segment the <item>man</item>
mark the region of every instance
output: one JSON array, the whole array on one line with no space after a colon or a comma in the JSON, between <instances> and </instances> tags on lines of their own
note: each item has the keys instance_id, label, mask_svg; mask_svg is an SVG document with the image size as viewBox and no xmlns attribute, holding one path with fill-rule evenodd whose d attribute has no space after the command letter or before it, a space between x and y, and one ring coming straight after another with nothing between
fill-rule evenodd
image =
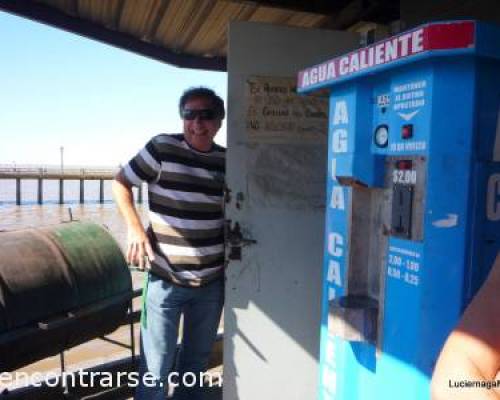
<instances>
[{"instance_id":1,"label":"man","mask_svg":"<svg viewBox=\"0 0 500 400\"><path fill-rule=\"evenodd\" d=\"M498 296L500 292L500 253L499 253L488 278L464 313L462 319L449 336L440 355L432 378L431 391L433 400L485 400L500 399L500 386L494 387L495 380L500 378L500 305ZM466 387L466 382L478 382L479 387Z\"/></svg>"},{"instance_id":2,"label":"man","mask_svg":"<svg viewBox=\"0 0 500 400\"><path fill-rule=\"evenodd\" d=\"M145 300L141 326L141 344L140 381L136 391L135 400L163 400L168 389L169 375L173 370L180 317L183 313L183 334L182 345L177 364L180 383L184 374L193 372L197 376L206 369L208 360L216 335L222 309L224 292L223 283L224 248L223 223L223 188L225 169L225 150L213 142L225 115L223 100L211 90L203 87L186 90L180 99L179 110L183 123L183 134L177 135L160 134L152 138L140 152L121 169L113 183L114 198L128 226L128 241L127 258L130 263L144 269L148 257L150 265L143 296ZM150 225L145 232L133 203L132 186L138 186L144 182L148 184ZM199 379L193 388L180 386L176 392L176 399L198 400L201 392Z\"/></svg>"}]
</instances>

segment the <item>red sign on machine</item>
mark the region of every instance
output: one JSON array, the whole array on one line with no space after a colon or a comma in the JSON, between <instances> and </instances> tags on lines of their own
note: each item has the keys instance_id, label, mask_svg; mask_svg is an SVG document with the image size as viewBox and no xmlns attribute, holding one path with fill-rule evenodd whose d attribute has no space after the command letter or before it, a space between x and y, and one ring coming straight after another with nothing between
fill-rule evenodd
<instances>
[{"instance_id":1,"label":"red sign on machine","mask_svg":"<svg viewBox=\"0 0 500 400\"><path fill-rule=\"evenodd\" d=\"M474 21L462 21L458 22L438 23L425 25L408 32L386 39L372 45L333 59L299 72L298 79L298 91L320 84L324 84L356 73L377 66L386 64L427 51L468 48L474 47L475 41L474 37L475 25Z\"/></svg>"}]
</instances>

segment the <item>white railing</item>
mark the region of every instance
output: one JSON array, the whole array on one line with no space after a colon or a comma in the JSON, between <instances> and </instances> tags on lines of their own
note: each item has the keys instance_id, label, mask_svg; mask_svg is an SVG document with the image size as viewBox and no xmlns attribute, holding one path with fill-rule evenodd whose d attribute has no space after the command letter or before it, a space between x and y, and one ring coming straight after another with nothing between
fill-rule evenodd
<instances>
[{"instance_id":1,"label":"white railing","mask_svg":"<svg viewBox=\"0 0 500 400\"><path fill-rule=\"evenodd\" d=\"M17 175L29 174L46 175L83 175L81 176L90 175L112 175L118 173L118 167L113 168L109 167L105 168L101 167L87 167L83 168L73 167L62 168L53 166L47 167L46 166L40 167L20 167L9 165L0 165L0 174Z\"/></svg>"}]
</instances>

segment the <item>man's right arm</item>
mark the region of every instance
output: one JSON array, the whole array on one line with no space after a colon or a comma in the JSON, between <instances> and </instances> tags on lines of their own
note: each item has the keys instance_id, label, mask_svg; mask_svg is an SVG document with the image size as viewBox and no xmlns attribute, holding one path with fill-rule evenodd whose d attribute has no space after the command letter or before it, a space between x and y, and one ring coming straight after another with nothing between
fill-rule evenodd
<instances>
[{"instance_id":1,"label":"man's right arm","mask_svg":"<svg viewBox=\"0 0 500 400\"><path fill-rule=\"evenodd\" d=\"M113 182L112 187L114 198L120 212L125 220L127 226L128 234L127 255L126 253L127 262L134 265L138 265L140 269L144 269L145 265L145 255L149 258L150 262L154 260L154 253L150 243L134 204L132 188L124 176L123 170L118 173Z\"/></svg>"}]
</instances>

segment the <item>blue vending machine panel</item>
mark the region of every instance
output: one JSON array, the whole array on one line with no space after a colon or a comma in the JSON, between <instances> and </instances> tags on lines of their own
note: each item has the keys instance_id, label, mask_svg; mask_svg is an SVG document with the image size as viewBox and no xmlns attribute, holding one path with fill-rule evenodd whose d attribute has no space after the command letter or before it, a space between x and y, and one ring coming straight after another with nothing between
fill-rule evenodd
<instances>
[{"instance_id":1,"label":"blue vending machine panel","mask_svg":"<svg viewBox=\"0 0 500 400\"><path fill-rule=\"evenodd\" d=\"M329 145L320 370L320 400L357 400L372 399L422 400L429 398L429 384L435 362L445 339L485 278L500 246L500 56L500 29L468 20L428 24L301 71L298 77L298 91L305 93L321 88L330 88Z\"/></svg>"}]
</instances>

